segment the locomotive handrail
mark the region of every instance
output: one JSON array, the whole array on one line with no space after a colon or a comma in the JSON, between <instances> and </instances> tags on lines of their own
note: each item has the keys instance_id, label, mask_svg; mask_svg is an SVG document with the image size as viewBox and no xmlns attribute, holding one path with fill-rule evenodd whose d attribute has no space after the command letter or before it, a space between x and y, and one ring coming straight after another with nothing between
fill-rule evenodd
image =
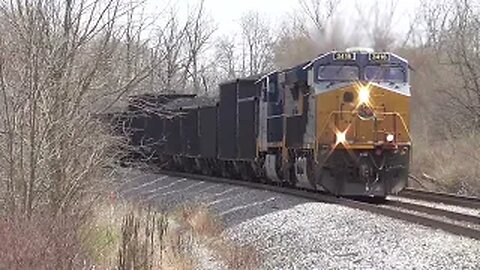
<instances>
[{"instance_id":1,"label":"locomotive handrail","mask_svg":"<svg viewBox=\"0 0 480 270\"><path fill-rule=\"evenodd\" d=\"M383 116L387 116L392 115L399 118L401 121L403 127L407 134L409 141L413 140L412 139L410 132L406 123L400 113L396 112L380 112L376 113L379 114ZM331 119L333 115L346 114L351 114L353 115L357 113L353 111L331 111L329 115L327 119L326 119L322 129L321 128L320 134L324 132L330 122Z\"/></svg>"},{"instance_id":2,"label":"locomotive handrail","mask_svg":"<svg viewBox=\"0 0 480 270\"><path fill-rule=\"evenodd\" d=\"M412 141L412 138L410 132L406 123L404 119L401 115L400 113L396 112L384 112L380 114L387 115L393 115L397 117L401 120L403 126L407 134L409 141Z\"/></svg>"}]
</instances>

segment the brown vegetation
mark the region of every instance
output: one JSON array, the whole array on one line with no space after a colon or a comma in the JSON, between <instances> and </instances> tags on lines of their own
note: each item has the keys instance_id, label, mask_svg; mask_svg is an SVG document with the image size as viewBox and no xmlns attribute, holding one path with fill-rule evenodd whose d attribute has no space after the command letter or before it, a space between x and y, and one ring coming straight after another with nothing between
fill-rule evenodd
<instances>
[{"instance_id":1,"label":"brown vegetation","mask_svg":"<svg viewBox=\"0 0 480 270\"><path fill-rule=\"evenodd\" d=\"M92 218L92 209L112 187L109 175L124 141L111 135L110 130L99 116L117 106L131 93L148 90L155 91L180 90L199 86L204 71L198 62L205 47L205 43L212 31L204 14L202 1L180 24L174 11L162 21L155 21L144 16L142 2L115 0L55 1L4 1L0 3L0 103L0 213L2 217L0 237L1 243L0 268L16 269L71 269L93 260L85 250L96 246L87 235L96 231ZM111 237L100 235L100 240Z\"/></svg>"},{"instance_id":2,"label":"brown vegetation","mask_svg":"<svg viewBox=\"0 0 480 270\"><path fill-rule=\"evenodd\" d=\"M256 269L259 263L256 251L250 247L240 247L223 236L223 228L217 218L205 207L189 205L181 207L170 213L158 213L148 208L146 209L121 202L117 204L104 203L94 208L89 224L76 224L77 220L70 217L61 219L53 219L46 216L37 216L33 219L18 218L0 221L0 269L92 269L161 269L209 269L213 267L220 269Z\"/></svg>"},{"instance_id":3,"label":"brown vegetation","mask_svg":"<svg viewBox=\"0 0 480 270\"><path fill-rule=\"evenodd\" d=\"M413 90L412 115L414 142L413 173L423 179L426 184L436 183L433 188L450 192L474 195L480 195L480 184L478 166L479 157L477 153L480 146L478 132L478 116L480 112L480 71L478 50L479 46L477 34L480 27L479 21L480 11L474 1L423 1L419 13L423 19L416 27L425 29L426 40L421 44L403 50L416 70L413 74Z\"/></svg>"},{"instance_id":4,"label":"brown vegetation","mask_svg":"<svg viewBox=\"0 0 480 270\"><path fill-rule=\"evenodd\" d=\"M0 269L37 269L41 270L54 269L81 269L87 258L81 255L83 254L78 233L78 225L75 220L71 218L51 218L48 216L36 215L30 219L22 217L14 217L10 219L0 219Z\"/></svg>"},{"instance_id":5,"label":"brown vegetation","mask_svg":"<svg viewBox=\"0 0 480 270\"><path fill-rule=\"evenodd\" d=\"M170 213L156 213L149 209L143 210L124 205L119 205L110 212L99 217L101 226L108 229L111 235L118 237L108 244L117 248L118 253L112 252L116 249L109 248L104 250L110 250L110 256L101 256L105 260L100 260L97 265L103 268L111 268L115 266L120 269L209 269L216 266L220 269L253 269L257 267L258 261L255 250L251 248L238 246L224 238L221 223L205 207L189 205L183 206Z\"/></svg>"},{"instance_id":6,"label":"brown vegetation","mask_svg":"<svg viewBox=\"0 0 480 270\"><path fill-rule=\"evenodd\" d=\"M479 196L480 192L480 168L478 165L480 161L480 156L478 152L471 150L480 148L479 135L465 135L461 138L452 138L431 143L427 142L421 143L417 142L413 158L412 174L419 179L412 181L412 185L424 188L451 193L457 193L467 195Z\"/></svg>"}]
</instances>

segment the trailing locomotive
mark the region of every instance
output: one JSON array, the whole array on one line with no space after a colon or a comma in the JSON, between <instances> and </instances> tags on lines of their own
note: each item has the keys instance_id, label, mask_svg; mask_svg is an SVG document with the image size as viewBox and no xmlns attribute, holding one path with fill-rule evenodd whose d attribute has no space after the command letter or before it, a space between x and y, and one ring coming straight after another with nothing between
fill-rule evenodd
<instances>
[{"instance_id":1,"label":"trailing locomotive","mask_svg":"<svg viewBox=\"0 0 480 270\"><path fill-rule=\"evenodd\" d=\"M335 195L381 197L401 191L407 184L411 147L411 139L409 131L409 104L410 100L409 69L407 61L392 53L376 52L365 49L350 49L343 52L332 51L322 55L311 61L289 69L270 73L262 76L239 79L220 84L220 100L216 105L182 107L175 114L165 117L146 116L142 123L144 141L155 141L154 147L150 151L160 162L172 169L243 179L247 181L262 181L313 189L323 189Z\"/></svg>"}]
</instances>

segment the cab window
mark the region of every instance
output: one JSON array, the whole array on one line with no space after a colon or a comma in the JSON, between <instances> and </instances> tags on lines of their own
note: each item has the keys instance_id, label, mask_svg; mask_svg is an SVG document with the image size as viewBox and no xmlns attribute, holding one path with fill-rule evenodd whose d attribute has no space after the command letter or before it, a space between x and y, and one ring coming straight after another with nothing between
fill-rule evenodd
<instances>
[{"instance_id":1,"label":"cab window","mask_svg":"<svg viewBox=\"0 0 480 270\"><path fill-rule=\"evenodd\" d=\"M323 81L344 81L359 80L359 69L357 66L337 65L329 65L327 66L320 66L318 72L318 80Z\"/></svg>"},{"instance_id":2,"label":"cab window","mask_svg":"<svg viewBox=\"0 0 480 270\"><path fill-rule=\"evenodd\" d=\"M397 83L406 82L406 75L405 71L402 67L396 66L367 66L365 69L365 79L369 81L392 82Z\"/></svg>"}]
</instances>

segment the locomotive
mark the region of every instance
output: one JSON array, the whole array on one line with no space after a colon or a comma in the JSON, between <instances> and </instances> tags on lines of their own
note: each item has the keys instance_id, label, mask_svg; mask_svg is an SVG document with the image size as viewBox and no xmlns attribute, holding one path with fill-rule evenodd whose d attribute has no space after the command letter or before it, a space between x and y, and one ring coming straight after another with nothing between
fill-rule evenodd
<instances>
[{"instance_id":1,"label":"locomotive","mask_svg":"<svg viewBox=\"0 0 480 270\"><path fill-rule=\"evenodd\" d=\"M393 53L385 52L375 52L371 49L354 48L343 51L333 51L325 53L310 61L294 67L261 75L224 82L219 85L219 101L211 104L180 106L167 113L147 112L131 121L131 143L156 158L158 162L169 169L255 181L326 191L337 196L361 196L383 198L389 194L395 194L406 188L412 147L409 129L409 107L410 99L409 66L406 60ZM150 95L148 104L160 110L179 96ZM146 97L134 96L131 100L130 110L138 110L139 106L133 106Z\"/></svg>"}]
</instances>

